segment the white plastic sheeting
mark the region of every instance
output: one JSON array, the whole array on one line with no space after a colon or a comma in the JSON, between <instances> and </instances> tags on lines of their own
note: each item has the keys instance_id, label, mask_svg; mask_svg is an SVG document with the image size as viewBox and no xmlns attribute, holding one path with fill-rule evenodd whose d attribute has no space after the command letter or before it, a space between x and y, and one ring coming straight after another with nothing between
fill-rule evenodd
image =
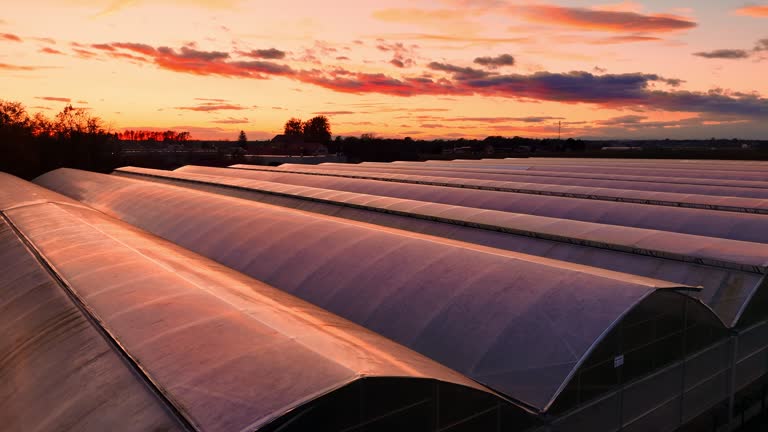
<instances>
[{"instance_id":1,"label":"white plastic sheeting","mask_svg":"<svg viewBox=\"0 0 768 432\"><path fill-rule=\"evenodd\" d=\"M361 225L229 197L143 181L65 169L60 169L37 178L36 182L266 282L345 317L413 349L514 398L543 410L549 406L603 335L637 305L676 284L510 252L491 253L411 236L404 232ZM702 303L694 303L708 316L714 316Z\"/></svg>"},{"instance_id":2,"label":"white plastic sheeting","mask_svg":"<svg viewBox=\"0 0 768 432\"><path fill-rule=\"evenodd\" d=\"M360 164L356 165L335 163L312 166L312 169L320 169L365 172L396 173L467 179L508 181L524 183L557 184L566 184L572 186L579 186L630 190L664 192L701 195L726 196L764 199L768 198L768 182L750 182L758 184L762 187L746 187L742 184L723 185L719 184L695 184L672 182L659 178L646 179L641 181L620 179L586 178L571 178L565 179L556 176L536 175L529 175L525 170L487 170L479 168L453 168L442 166L438 167L413 165L403 166L392 164L382 164L376 165ZM302 171L301 166L297 164L280 165L280 169ZM732 183L750 183L744 182L732 181Z\"/></svg>"},{"instance_id":3,"label":"white plastic sheeting","mask_svg":"<svg viewBox=\"0 0 768 432\"><path fill-rule=\"evenodd\" d=\"M323 170L314 168L297 167L290 169L286 168L281 171L321 175L391 181L405 183L434 185L448 187L478 189L518 193L565 197L594 200L637 203L651 205L708 209L724 211L768 214L768 200L726 196L718 196L620 189L552 184L541 184L479 179L464 179L384 172L344 171ZM242 169L266 169L259 167L244 165L234 165L231 167Z\"/></svg>"},{"instance_id":4,"label":"white plastic sheeting","mask_svg":"<svg viewBox=\"0 0 768 432\"><path fill-rule=\"evenodd\" d=\"M308 303L92 209L71 205L70 200L9 175L0 174L0 208L9 225L0 225L3 262L17 266L0 274L0 293L15 289L20 293L2 297L0 321L14 317L30 324L46 317L43 312L56 307L55 296L43 295L44 290L63 293L66 288L125 356L137 364L137 375L143 375L194 429L204 431L232 431L255 430L309 402L357 380L394 377L423 381L427 379L456 385L455 395L467 394L467 400L477 401L478 394L502 404L503 400L475 382L404 347ZM83 341L82 334L94 331L72 306L66 313L55 314L38 335L25 334L31 346L22 344L23 326L2 326L0 343L14 342L7 352L20 354L33 347L44 356L16 365L0 383L0 395L10 390L22 402L27 391L40 397L37 408L50 417L45 421L70 420L77 412L102 430L129 425L144 430L171 430L151 403L142 402L147 389L120 374L126 365L116 364L95 334ZM19 248L17 239L9 238L10 224L18 230L63 283L59 287L45 281L45 273ZM391 396L396 400L409 400L409 381L405 379ZM47 202L31 203L27 198L30 191L46 196ZM357 416L357 407L342 406L337 415ZM38 300L35 308L16 309L25 300ZM29 389L8 387L8 382L33 386ZM75 406L68 416L44 408L63 410ZM101 412L83 412L95 402ZM71 378L56 375L58 369L74 374ZM109 419L110 427L98 421L100 413ZM0 417L16 416L3 406ZM108 386L109 398L105 399L100 385ZM48 429L67 430L66 423ZM35 373L48 381L35 381ZM86 357L95 350L95 359ZM44 383L47 395L40 394ZM67 400L50 401L57 396Z\"/></svg>"},{"instance_id":5,"label":"white plastic sheeting","mask_svg":"<svg viewBox=\"0 0 768 432\"><path fill-rule=\"evenodd\" d=\"M698 166L694 167L666 166L662 163L651 166L624 166L607 163L603 164L595 163L581 163L575 158L573 163L550 164L545 161L522 159L508 159L504 161L483 163L482 166L498 169L523 169L527 171L550 172L569 172L615 174L625 174L631 169L633 175L644 176L663 176L693 178L733 180L766 181L766 173L762 171L742 170L735 168L731 170L722 168L710 169ZM477 164L461 161L428 161L424 164L436 165L455 165L468 166Z\"/></svg>"},{"instance_id":6,"label":"white plastic sheeting","mask_svg":"<svg viewBox=\"0 0 768 432\"><path fill-rule=\"evenodd\" d=\"M768 266L768 245L691 235L543 217L360 194L231 177L127 167L116 170L116 174L135 176L248 199L434 235L520 252L680 283L684 285L703 286L701 297L728 325L736 325L739 316L756 289ZM233 169L202 168L197 171L212 173L233 173Z\"/></svg>"},{"instance_id":7,"label":"white plastic sheeting","mask_svg":"<svg viewBox=\"0 0 768 432\"><path fill-rule=\"evenodd\" d=\"M217 175L248 178L369 194L448 204L461 206L576 220L606 224L642 228L761 243L768 243L768 219L764 215L661 206L538 195L533 195L484 190L468 189L372 180L328 175L312 175L284 173L258 166L241 165L243 173L233 171L228 173L222 170ZM205 173L198 167L184 167L177 171Z\"/></svg>"},{"instance_id":8,"label":"white plastic sheeting","mask_svg":"<svg viewBox=\"0 0 768 432\"><path fill-rule=\"evenodd\" d=\"M163 402L153 394L133 372L48 272L40 263L4 219L0 217L0 353L0 418L4 431L40 431L51 430L97 432L105 431L128 432L144 430L183 431L184 427L163 407ZM9 186L5 181L0 181L3 188Z\"/></svg>"}]
</instances>

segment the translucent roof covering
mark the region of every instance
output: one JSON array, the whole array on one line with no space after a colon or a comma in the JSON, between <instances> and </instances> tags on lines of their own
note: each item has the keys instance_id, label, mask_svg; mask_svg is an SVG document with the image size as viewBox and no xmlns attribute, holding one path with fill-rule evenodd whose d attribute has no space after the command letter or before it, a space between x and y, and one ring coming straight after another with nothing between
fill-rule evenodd
<instances>
[{"instance_id":1,"label":"translucent roof covering","mask_svg":"<svg viewBox=\"0 0 768 432\"><path fill-rule=\"evenodd\" d=\"M688 177L644 176L628 174L602 174L590 172L579 173L546 171L539 172L526 170L524 166L510 167L512 169L490 167L482 164L442 164L442 165L424 162L396 162L390 163L364 162L359 164L324 163L313 166L319 168L342 168L352 170L356 168L386 168L391 171L438 170L451 173L477 173L504 174L508 176L523 176L527 178L542 178L553 181L570 182L563 179L587 179L640 182L698 185L721 186L744 188L768 188L768 179L760 181L692 178ZM281 167L294 166L294 164L285 164Z\"/></svg>"},{"instance_id":2,"label":"translucent roof covering","mask_svg":"<svg viewBox=\"0 0 768 432\"><path fill-rule=\"evenodd\" d=\"M356 178L372 179L419 184L426 184L449 187L479 189L529 194L570 197L583 199L628 202L652 205L697 208L737 212L768 214L768 200L726 196L717 196L636 190L614 189L609 188L550 184L526 183L494 180L470 179L384 172L377 172L334 170L324 170L311 167L300 167L285 168L281 171ZM233 168L244 168L249 166L234 165Z\"/></svg>"},{"instance_id":3,"label":"translucent roof covering","mask_svg":"<svg viewBox=\"0 0 768 432\"><path fill-rule=\"evenodd\" d=\"M11 293L0 298L1 343L11 343L3 352L19 354L6 358L3 383L14 382L15 386L0 385L0 394L18 401L20 413L30 412L24 401L38 408L26 418L3 419L24 426L12 430L31 430L30 425L45 425L45 429L116 430L131 424L131 430L175 430L178 422L200 431L250 431L281 421L319 398L344 398L337 392L354 383L359 392L383 387L385 380L397 378L398 386L387 390L387 405L366 407L381 418L423 392L425 381L434 382L458 404L470 404L477 412L466 411L451 420L457 423L493 409L513 410L523 417L527 414L470 379L381 336L297 298L92 209L70 205L69 200L5 174L0 174L0 200L3 204L0 231L1 253L0 292ZM314 408L341 422L350 421L349 431L363 418L357 407L335 403ZM50 202L30 203L26 194L37 188ZM24 250L21 237L32 249Z\"/></svg>"},{"instance_id":4,"label":"translucent roof covering","mask_svg":"<svg viewBox=\"0 0 768 432\"><path fill-rule=\"evenodd\" d=\"M163 406L163 401L146 386L70 298L58 283L27 248L5 220L0 218L0 350L3 354L0 390L2 428L9 431L70 430L100 432L105 430L130 432L140 430L184 431L184 427ZM116 397L115 389L120 389L120 396Z\"/></svg>"},{"instance_id":5,"label":"translucent roof covering","mask_svg":"<svg viewBox=\"0 0 768 432\"><path fill-rule=\"evenodd\" d=\"M690 208L646 205L635 203L599 201L555 196L533 195L503 192L373 180L345 177L284 173L258 166L244 166L241 173L221 170L215 174L257 179L338 190L448 204L469 207L584 221L673 232L762 243L768 243L768 218L762 215L733 212L725 212ZM201 167L184 167L178 171L205 173Z\"/></svg>"},{"instance_id":6,"label":"translucent roof covering","mask_svg":"<svg viewBox=\"0 0 768 432\"><path fill-rule=\"evenodd\" d=\"M768 161L744 160L701 160L689 159L685 160L673 159L630 159L608 158L552 158L534 157L530 158L483 159L478 161L458 160L453 162L462 162L494 164L501 162L515 163L524 161L527 163L553 165L601 165L658 168L708 169L743 172L748 171L768 172Z\"/></svg>"},{"instance_id":7,"label":"translucent roof covering","mask_svg":"<svg viewBox=\"0 0 768 432\"><path fill-rule=\"evenodd\" d=\"M667 176L712 179L739 180L766 181L766 173L759 170L741 170L737 168L730 170L722 168L707 169L706 167L692 167L666 166L662 163L651 166L625 166L609 163L602 164L596 163L584 164L575 159L573 163L552 164L535 160L523 159L509 159L498 162L483 163L483 166L507 169L523 169L527 171L537 171L597 173L612 174L625 174L630 167L633 175L648 176ZM436 165L475 165L475 163L460 161L428 161L424 164Z\"/></svg>"},{"instance_id":8,"label":"translucent roof covering","mask_svg":"<svg viewBox=\"0 0 768 432\"><path fill-rule=\"evenodd\" d=\"M546 409L562 390L579 365L607 331L635 306L678 284L500 250L493 253L412 235L398 230L379 228L244 200L150 182L60 168L39 178L36 182L266 282L367 327L537 409ZM710 310L698 301L695 306L714 318Z\"/></svg>"},{"instance_id":9,"label":"translucent roof covering","mask_svg":"<svg viewBox=\"0 0 768 432\"><path fill-rule=\"evenodd\" d=\"M382 172L412 174L442 177L488 180L508 181L526 183L557 184L615 189L664 192L684 194L726 196L763 199L768 198L768 182L758 182L763 187L743 187L743 185L718 185L677 183L669 182L660 179L653 181L640 181L616 179L590 178L571 178L566 181L561 177L554 176L528 175L526 171L510 170L485 170L478 168L458 168L406 166L401 167L396 165L384 166L380 165L320 164L311 168L318 169L366 172ZM286 170L302 170L297 164L286 164L279 168Z\"/></svg>"},{"instance_id":10,"label":"translucent roof covering","mask_svg":"<svg viewBox=\"0 0 768 432\"><path fill-rule=\"evenodd\" d=\"M666 280L686 285L703 286L701 298L715 310L726 324L735 325L739 315L751 297L768 266L768 245L707 237L495 211L323 189L240 178L198 174L182 171L167 171L128 167L119 169L115 173L165 181L178 180L174 184L310 211L358 220L500 248ZM240 170L202 168L202 172L250 173ZM376 215L361 213L359 209L380 213ZM331 208L319 207L318 203L332 204ZM206 185L222 186L218 188L203 187Z\"/></svg>"}]
</instances>

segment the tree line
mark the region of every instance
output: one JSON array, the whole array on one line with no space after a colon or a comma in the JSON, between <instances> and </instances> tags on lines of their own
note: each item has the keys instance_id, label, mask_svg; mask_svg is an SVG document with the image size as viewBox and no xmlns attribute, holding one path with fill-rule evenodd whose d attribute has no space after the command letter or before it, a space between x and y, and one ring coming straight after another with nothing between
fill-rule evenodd
<instances>
[{"instance_id":1,"label":"tree line","mask_svg":"<svg viewBox=\"0 0 768 432\"><path fill-rule=\"evenodd\" d=\"M0 170L25 178L32 178L50 170L64 166L97 171L106 171L113 169L118 159L119 146L113 135L109 133L101 119L90 114L89 110L68 105L51 119L40 112L30 115L22 103L0 100Z\"/></svg>"},{"instance_id":2,"label":"tree line","mask_svg":"<svg viewBox=\"0 0 768 432\"><path fill-rule=\"evenodd\" d=\"M329 119L323 115L318 115L306 121L296 118L292 118L287 121L284 126L284 136L294 138L301 138L306 142L310 142L322 144L328 144L331 140L331 129Z\"/></svg>"},{"instance_id":3,"label":"tree line","mask_svg":"<svg viewBox=\"0 0 768 432\"><path fill-rule=\"evenodd\" d=\"M125 163L159 167L161 157L140 159L142 155L132 155L128 161L123 150L152 148L158 144L185 144L191 141L189 132L136 130L112 133L100 118L91 114L89 110L68 105L51 118L41 113L30 114L22 103L0 100L0 170L26 178L31 178L60 167L69 167L101 172L108 172ZM406 138L380 138L373 134L364 134L359 137L336 137L332 140L330 120L325 116L319 115L305 121L293 117L285 123L283 132L289 143L293 137L299 143L310 143L326 145L330 153L343 153L350 162L373 161L418 160L443 154L447 157L460 154L481 157L492 152L576 152L585 150L585 142L573 139L563 140L492 136L485 139L425 140ZM244 148L248 141L242 130L236 142ZM214 161L220 165L226 163L224 159Z\"/></svg>"},{"instance_id":4,"label":"tree line","mask_svg":"<svg viewBox=\"0 0 768 432\"><path fill-rule=\"evenodd\" d=\"M117 133L117 138L122 141L129 141L140 142L144 141L159 142L177 144L186 142L190 140L191 134L185 131L179 132L171 130L163 131L137 130L125 130L125 131Z\"/></svg>"}]
</instances>

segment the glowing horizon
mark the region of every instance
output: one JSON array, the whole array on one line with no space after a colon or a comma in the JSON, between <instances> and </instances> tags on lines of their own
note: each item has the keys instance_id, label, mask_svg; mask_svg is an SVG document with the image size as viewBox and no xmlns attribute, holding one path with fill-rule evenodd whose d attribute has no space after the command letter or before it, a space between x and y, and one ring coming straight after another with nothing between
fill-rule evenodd
<instances>
[{"instance_id":1,"label":"glowing horizon","mask_svg":"<svg viewBox=\"0 0 768 432\"><path fill-rule=\"evenodd\" d=\"M495 0L398 0L381 5L345 0L322 4L299 0L272 2L228 0L40 0L7 5L0 17L0 85L4 90L0 98L23 102L31 112L40 111L51 117L67 104L90 108L114 129L170 129L190 131L195 139L235 139L241 129L253 140L277 135L289 117L329 116L334 134L346 136L373 133L382 136L424 138L482 138L488 135L554 137L561 122L564 137L603 138L768 138L768 30L768 6L737 1L678 2L673 6L659 0L606 4L583 1L537 3Z\"/></svg>"}]
</instances>

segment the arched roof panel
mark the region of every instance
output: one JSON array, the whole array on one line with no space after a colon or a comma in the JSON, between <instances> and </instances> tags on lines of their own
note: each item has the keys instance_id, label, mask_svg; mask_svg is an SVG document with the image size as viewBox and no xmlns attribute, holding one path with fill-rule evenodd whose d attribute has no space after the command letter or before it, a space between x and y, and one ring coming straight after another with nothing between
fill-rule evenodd
<instances>
[{"instance_id":1,"label":"arched roof panel","mask_svg":"<svg viewBox=\"0 0 768 432\"><path fill-rule=\"evenodd\" d=\"M521 194L484 190L475 190L352 178L284 173L272 171L261 171L260 167L236 170L187 166L176 171L254 179L385 196L440 203L460 206L591 222L603 224L633 227L761 243L768 243L768 220L763 216L752 214L660 206L651 206L633 203L581 200L572 198Z\"/></svg>"},{"instance_id":2,"label":"arched roof panel","mask_svg":"<svg viewBox=\"0 0 768 432\"><path fill-rule=\"evenodd\" d=\"M440 166L401 166L389 164L384 164L371 166L362 164L321 164L312 166L312 169L367 172L415 174L420 175L466 179L507 181L523 183L563 185L644 191L650 191L689 194L764 199L768 198L768 182L755 182L763 187L749 187L714 184L696 184L684 183L679 179L675 182L654 177L652 181L645 180L641 181L614 179L590 178L567 178L555 176L531 175L525 171L515 170L490 170L478 168L455 168ZM279 169L299 171L303 168L297 164L286 164Z\"/></svg>"},{"instance_id":3,"label":"arched roof panel","mask_svg":"<svg viewBox=\"0 0 768 432\"><path fill-rule=\"evenodd\" d=\"M526 170L524 165L512 165L509 169L503 168L495 168L481 164L475 164L463 166L456 164L442 164L426 162L394 162L390 163L376 162L364 162L359 164L323 163L315 166L320 167L388 167L399 170L418 170L433 167L441 170L453 172L469 172L490 173L550 178L555 182L567 183L571 179L592 179L637 182L663 183L696 185L723 186L742 188L763 188L768 187L768 180L738 180L693 178L681 176L643 176L624 173L620 174L610 174L589 172L543 171L539 172ZM517 159L517 161L524 161L528 159Z\"/></svg>"},{"instance_id":4,"label":"arched roof panel","mask_svg":"<svg viewBox=\"0 0 768 432\"><path fill-rule=\"evenodd\" d=\"M633 175L644 176L660 176L683 177L710 179L759 181L765 181L766 174L761 171L731 169L708 169L696 167L691 168L671 166L667 167L662 164L655 166L624 166L592 164L580 164L576 162L572 164L550 164L546 162L529 161L525 159L518 160L507 160L497 163L483 163L482 166L496 169L536 171L543 172L589 172L609 174L624 174L631 167ZM478 164L458 162L428 161L424 163L436 166L440 165L473 166Z\"/></svg>"},{"instance_id":5,"label":"arched roof panel","mask_svg":"<svg viewBox=\"0 0 768 432\"><path fill-rule=\"evenodd\" d=\"M67 204L65 200L13 207L3 213L55 272L93 318L129 358L134 359L149 380L193 427L206 431L258 429L316 398L366 377L400 377L415 385L425 379L455 384L469 393L487 393L497 404L503 401L479 384L404 347L301 300L92 209ZM2 175L3 190L24 185L22 180ZM159 208L167 212L172 200L158 201ZM357 415L355 409L344 407L351 417ZM84 191L89 185L82 183L75 187ZM407 393L409 388L405 384L400 391Z\"/></svg>"},{"instance_id":6,"label":"arched roof panel","mask_svg":"<svg viewBox=\"0 0 768 432\"><path fill-rule=\"evenodd\" d=\"M4 428L11 430L36 430L119 431L152 430L181 431L186 429L166 407L162 398L152 392L98 328L67 294L65 290L25 245L3 216L0 220L0 352L4 353L0 365L0 398L3 402L0 416ZM7 183L3 183L4 206L13 204L8 198ZM43 189L35 186L23 189L24 194L32 189L44 194ZM120 390L120 398L115 397L116 388Z\"/></svg>"},{"instance_id":7,"label":"arched roof panel","mask_svg":"<svg viewBox=\"0 0 768 432\"><path fill-rule=\"evenodd\" d=\"M280 171L321 175L380 180L405 183L434 185L446 187L479 189L527 194L567 197L592 200L628 202L650 205L709 209L723 211L768 214L768 200L764 199L690 194L637 190L614 189L597 187L529 183L476 179L460 179L448 177L380 172L329 170L301 167L280 169ZM260 166L234 165L233 168L263 170L268 170Z\"/></svg>"},{"instance_id":8,"label":"arched roof panel","mask_svg":"<svg viewBox=\"0 0 768 432\"><path fill-rule=\"evenodd\" d=\"M666 282L525 255L489 253L412 236L384 228L377 229L267 205L143 181L63 169L42 176L36 181L169 240L271 284L365 326L534 407L546 407L582 357L611 324L642 299L658 289L678 287Z\"/></svg>"},{"instance_id":9,"label":"arched roof panel","mask_svg":"<svg viewBox=\"0 0 768 432\"><path fill-rule=\"evenodd\" d=\"M686 285L703 286L700 297L720 315L723 321L731 326L768 266L768 245L675 233L510 213L417 201L296 186L257 180L127 167L116 170L117 175L129 175L242 198L433 235L494 247L670 281Z\"/></svg>"}]
</instances>

